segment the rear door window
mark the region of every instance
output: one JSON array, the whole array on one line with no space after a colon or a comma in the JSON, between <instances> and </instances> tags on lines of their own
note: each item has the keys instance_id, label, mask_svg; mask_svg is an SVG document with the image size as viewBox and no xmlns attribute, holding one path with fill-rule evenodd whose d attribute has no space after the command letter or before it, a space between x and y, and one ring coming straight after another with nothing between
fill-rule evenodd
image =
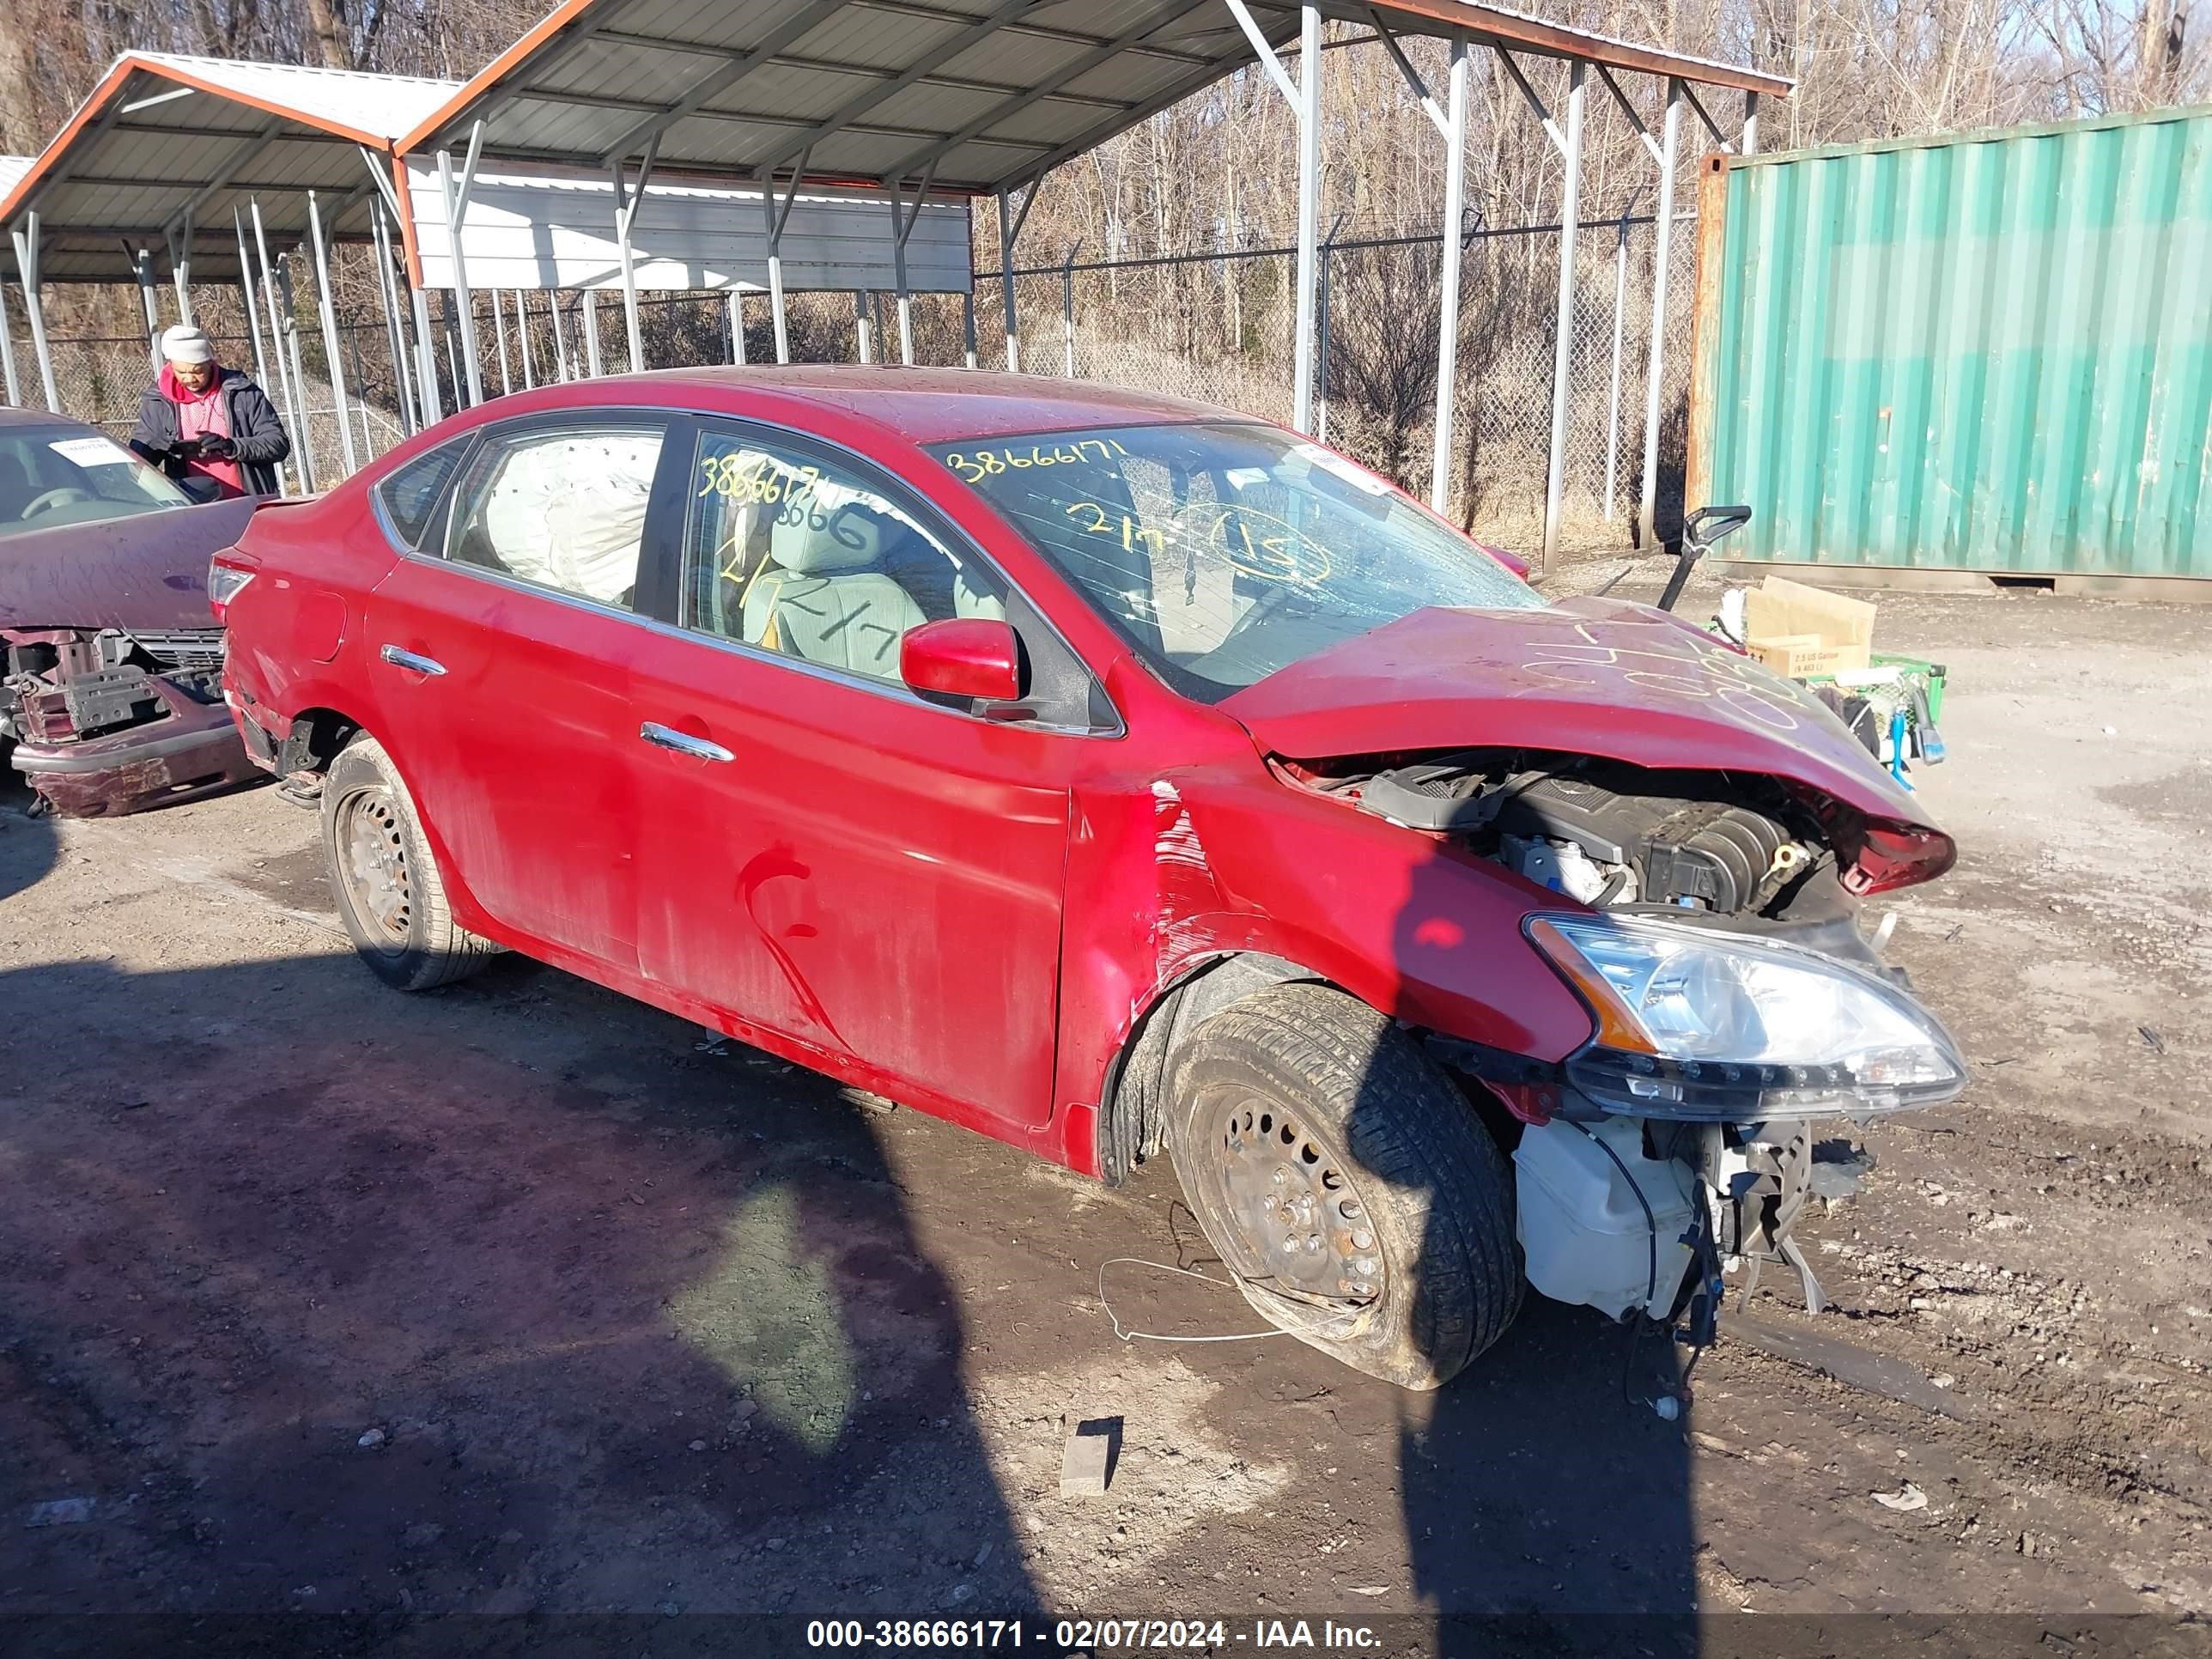
<instances>
[{"instance_id":1,"label":"rear door window","mask_svg":"<svg viewBox=\"0 0 2212 1659\"><path fill-rule=\"evenodd\" d=\"M468 438L446 444L419 457L397 471L377 487L377 497L390 526L404 545L413 550L422 546L432 516L467 447Z\"/></svg>"},{"instance_id":2,"label":"rear door window","mask_svg":"<svg viewBox=\"0 0 2212 1659\"><path fill-rule=\"evenodd\" d=\"M644 547L647 514L666 428L662 422L626 421L533 428L489 437L470 462L456 496L446 540L447 558L607 605L635 609Z\"/></svg>"}]
</instances>

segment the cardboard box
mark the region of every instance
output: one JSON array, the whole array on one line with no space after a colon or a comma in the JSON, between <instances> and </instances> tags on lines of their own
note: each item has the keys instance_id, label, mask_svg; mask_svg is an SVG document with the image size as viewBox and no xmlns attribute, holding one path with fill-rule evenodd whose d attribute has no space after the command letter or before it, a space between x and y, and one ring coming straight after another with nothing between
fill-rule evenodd
<instances>
[{"instance_id":1,"label":"cardboard box","mask_svg":"<svg viewBox=\"0 0 2212 1659\"><path fill-rule=\"evenodd\" d=\"M1745 593L1745 629L1747 647L1753 656L1779 673L1794 677L1812 673L1827 674L1868 666L1876 607L1871 603L1826 592L1773 575Z\"/></svg>"},{"instance_id":2,"label":"cardboard box","mask_svg":"<svg viewBox=\"0 0 2212 1659\"><path fill-rule=\"evenodd\" d=\"M1815 675L1832 676L1857 665L1851 659L1855 647L1830 645L1816 634L1784 635L1749 641L1747 647L1751 656L1771 671L1786 678L1804 678ZM1863 647L1855 648L1861 662L1865 655Z\"/></svg>"}]
</instances>

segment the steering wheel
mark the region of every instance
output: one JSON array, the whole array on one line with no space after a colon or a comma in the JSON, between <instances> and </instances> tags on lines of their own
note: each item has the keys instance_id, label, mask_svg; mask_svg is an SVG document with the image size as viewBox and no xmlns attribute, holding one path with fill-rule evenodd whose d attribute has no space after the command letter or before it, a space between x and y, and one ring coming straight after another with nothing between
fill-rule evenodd
<instances>
[{"instance_id":1,"label":"steering wheel","mask_svg":"<svg viewBox=\"0 0 2212 1659\"><path fill-rule=\"evenodd\" d=\"M65 486L50 489L33 498L24 506L19 515L19 519L27 520L53 509L92 500L91 492L78 487Z\"/></svg>"}]
</instances>

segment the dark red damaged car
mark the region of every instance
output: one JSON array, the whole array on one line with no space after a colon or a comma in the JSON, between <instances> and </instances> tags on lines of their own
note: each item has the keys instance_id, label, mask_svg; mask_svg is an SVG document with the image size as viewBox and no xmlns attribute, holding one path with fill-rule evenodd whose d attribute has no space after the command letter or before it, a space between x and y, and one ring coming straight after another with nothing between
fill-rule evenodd
<instances>
[{"instance_id":1,"label":"dark red damaged car","mask_svg":"<svg viewBox=\"0 0 2212 1659\"><path fill-rule=\"evenodd\" d=\"M1790 1235L1808 1190L1813 1122L1948 1100L1966 1076L1956 1046L1856 926L1862 897L1942 874L1954 847L1817 699L1663 611L1613 600L1546 601L1498 556L1350 461L1276 427L1174 398L1001 374L828 368L677 372L543 388L453 417L308 506L259 514L210 574L231 639L225 686L257 758L321 804L322 842L341 913L365 963L397 988L428 990L514 948L760 1047L1115 1182L1164 1156L1228 1273L1268 1319L1351 1364L1408 1387L1435 1387L1498 1338L1529 1286L1557 1299L1707 1336L1730 1267L1805 1266Z\"/></svg>"},{"instance_id":2,"label":"dark red damaged car","mask_svg":"<svg viewBox=\"0 0 2212 1659\"><path fill-rule=\"evenodd\" d=\"M220 696L223 636L206 600L205 572L211 555L235 541L258 504L252 498L197 505L164 476L94 428L42 411L0 408L0 754L25 778L43 805L66 817L114 816L199 795L257 776Z\"/></svg>"}]
</instances>

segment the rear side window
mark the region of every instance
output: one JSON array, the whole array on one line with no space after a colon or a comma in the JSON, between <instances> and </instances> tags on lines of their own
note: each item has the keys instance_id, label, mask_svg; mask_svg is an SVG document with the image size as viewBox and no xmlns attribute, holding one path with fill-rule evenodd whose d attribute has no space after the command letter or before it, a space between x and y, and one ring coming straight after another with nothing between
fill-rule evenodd
<instances>
[{"instance_id":1,"label":"rear side window","mask_svg":"<svg viewBox=\"0 0 2212 1659\"><path fill-rule=\"evenodd\" d=\"M392 527L408 547L420 548L435 508L462 458L466 440L444 445L405 465L378 487L378 495Z\"/></svg>"},{"instance_id":2,"label":"rear side window","mask_svg":"<svg viewBox=\"0 0 2212 1659\"><path fill-rule=\"evenodd\" d=\"M665 428L659 424L589 423L534 428L489 439L472 459L459 489L447 538L446 556L457 563L471 565L606 605L632 608L641 572L645 521Z\"/></svg>"}]
</instances>

